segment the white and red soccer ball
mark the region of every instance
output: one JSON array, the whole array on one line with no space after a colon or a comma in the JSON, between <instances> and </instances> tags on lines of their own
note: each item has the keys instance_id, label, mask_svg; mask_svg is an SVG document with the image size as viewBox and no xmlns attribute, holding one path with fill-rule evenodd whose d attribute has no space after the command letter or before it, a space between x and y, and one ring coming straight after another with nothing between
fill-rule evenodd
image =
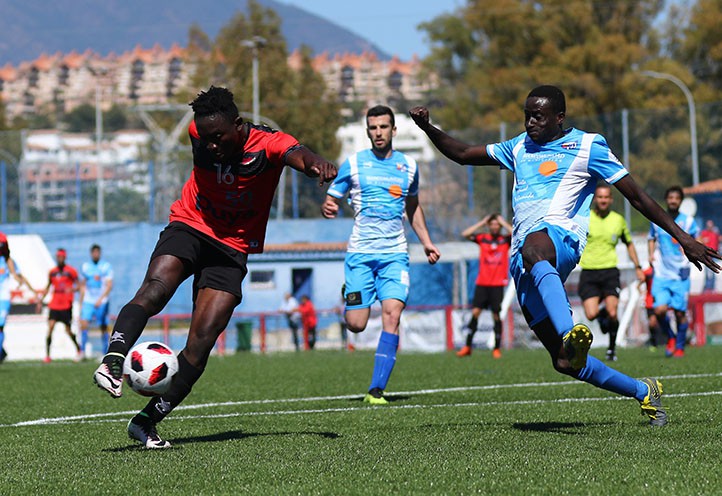
<instances>
[{"instance_id":1,"label":"white and red soccer ball","mask_svg":"<svg viewBox=\"0 0 722 496\"><path fill-rule=\"evenodd\" d=\"M133 347L125 358L123 374L128 385L137 393L144 396L155 396L163 394L169 389L173 376L178 372L178 362L175 353L165 344L158 342L143 342Z\"/></svg>"}]
</instances>

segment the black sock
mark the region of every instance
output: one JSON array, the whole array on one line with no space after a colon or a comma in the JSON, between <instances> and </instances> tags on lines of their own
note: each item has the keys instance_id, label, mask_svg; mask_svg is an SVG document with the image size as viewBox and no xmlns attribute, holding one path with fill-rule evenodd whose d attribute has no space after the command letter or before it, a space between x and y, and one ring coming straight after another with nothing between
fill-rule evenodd
<instances>
[{"instance_id":1,"label":"black sock","mask_svg":"<svg viewBox=\"0 0 722 496\"><path fill-rule=\"evenodd\" d=\"M193 386L203 373L203 369L199 369L189 363L182 352L178 356L178 371L172 381L170 389L162 395L152 398L137 416L145 417L154 423L160 422L177 406L183 401L191 391Z\"/></svg>"},{"instance_id":2,"label":"black sock","mask_svg":"<svg viewBox=\"0 0 722 496\"><path fill-rule=\"evenodd\" d=\"M476 331L478 327L478 318L472 316L467 325L467 326L471 331L476 332Z\"/></svg>"},{"instance_id":3,"label":"black sock","mask_svg":"<svg viewBox=\"0 0 722 496\"><path fill-rule=\"evenodd\" d=\"M119 313L111 334L107 353L117 353L126 356L129 350L140 336L144 329L150 316L148 314L142 306L135 304L126 304Z\"/></svg>"},{"instance_id":4,"label":"black sock","mask_svg":"<svg viewBox=\"0 0 722 496\"><path fill-rule=\"evenodd\" d=\"M466 346L472 347L472 343L475 332L476 333L478 326L478 318L472 316L467 326L469 330L466 340Z\"/></svg>"},{"instance_id":5,"label":"black sock","mask_svg":"<svg viewBox=\"0 0 722 496\"><path fill-rule=\"evenodd\" d=\"M494 320L494 325L495 349L500 349L501 344L502 332L502 324L500 320L498 321Z\"/></svg>"},{"instance_id":6,"label":"black sock","mask_svg":"<svg viewBox=\"0 0 722 496\"><path fill-rule=\"evenodd\" d=\"M609 319L609 324L608 328L609 334L609 350L613 352L615 351L616 343L616 339L618 331L619 325L619 320L613 320Z\"/></svg>"}]
</instances>

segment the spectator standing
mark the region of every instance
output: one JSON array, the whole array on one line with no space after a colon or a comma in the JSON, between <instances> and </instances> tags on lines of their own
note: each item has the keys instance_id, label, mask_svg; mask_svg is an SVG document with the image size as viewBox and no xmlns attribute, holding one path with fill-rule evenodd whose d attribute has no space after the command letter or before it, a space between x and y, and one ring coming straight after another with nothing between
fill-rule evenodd
<instances>
[{"instance_id":1,"label":"spectator standing","mask_svg":"<svg viewBox=\"0 0 722 496\"><path fill-rule=\"evenodd\" d=\"M286 316L287 324L291 332L294 345L296 351L299 351L298 329L301 322L301 316L298 310L299 305L297 300L292 294L288 292L284 294L284 300L279 310Z\"/></svg>"}]
</instances>

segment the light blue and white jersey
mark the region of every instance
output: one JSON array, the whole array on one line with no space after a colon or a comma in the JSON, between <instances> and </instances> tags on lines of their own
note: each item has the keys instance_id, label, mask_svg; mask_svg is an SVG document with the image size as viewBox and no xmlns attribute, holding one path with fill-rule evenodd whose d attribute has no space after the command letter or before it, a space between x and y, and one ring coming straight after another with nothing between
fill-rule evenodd
<instances>
[{"instance_id":1,"label":"light blue and white jersey","mask_svg":"<svg viewBox=\"0 0 722 496\"><path fill-rule=\"evenodd\" d=\"M515 174L512 198L514 217L512 239L512 255L519 250L526 236L545 223L558 226L569 232L579 241L578 256L581 257L587 238L591 203L597 181L601 179L612 185L629 173L609 148L603 136L570 128L557 140L540 145L523 133L505 142L487 145L487 154Z\"/></svg>"},{"instance_id":2,"label":"light blue and white jersey","mask_svg":"<svg viewBox=\"0 0 722 496\"><path fill-rule=\"evenodd\" d=\"M11 296L12 284L14 280L11 273L6 258L0 255L0 301L9 301ZM17 274L20 274L20 269L16 262L15 269Z\"/></svg>"},{"instance_id":3,"label":"light blue and white jersey","mask_svg":"<svg viewBox=\"0 0 722 496\"><path fill-rule=\"evenodd\" d=\"M112 281L113 277L113 272L111 264L105 261L100 260L96 263L91 260L82 264L79 276L81 280L85 283L85 293L84 302L95 303L101 296L108 281ZM108 301L107 297L100 302L104 303Z\"/></svg>"},{"instance_id":4,"label":"light blue and white jersey","mask_svg":"<svg viewBox=\"0 0 722 496\"><path fill-rule=\"evenodd\" d=\"M689 278L691 265L688 259L687 259L681 246L673 237L653 222L650 226L648 239L656 241L653 266L655 278L671 280L685 280ZM680 212L674 220L681 229L695 238L699 236L700 231L698 226L693 217L690 217Z\"/></svg>"},{"instance_id":5,"label":"light blue and white jersey","mask_svg":"<svg viewBox=\"0 0 722 496\"><path fill-rule=\"evenodd\" d=\"M363 253L394 253L407 251L407 244L404 231L403 220L407 196L417 196L419 179L417 163L414 159L398 151L393 151L391 157L384 159L377 158L370 148L350 156L340 167L336 178L329 188L328 195L339 199L349 194L349 202L354 211L355 219L354 227L348 243L348 252Z\"/></svg>"}]
</instances>

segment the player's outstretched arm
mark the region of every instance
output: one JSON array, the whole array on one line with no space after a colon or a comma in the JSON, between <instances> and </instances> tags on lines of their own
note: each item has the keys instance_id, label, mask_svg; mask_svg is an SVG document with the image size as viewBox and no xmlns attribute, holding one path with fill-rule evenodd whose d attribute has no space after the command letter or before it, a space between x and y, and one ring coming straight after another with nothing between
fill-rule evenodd
<instances>
[{"instance_id":1,"label":"player's outstretched arm","mask_svg":"<svg viewBox=\"0 0 722 496\"><path fill-rule=\"evenodd\" d=\"M416 106L409 111L409 114L419 128L425 132L432 142L440 152L450 159L462 165L500 165L495 160L488 156L486 150L486 146L477 146L464 143L450 136L430 123L428 109L422 106Z\"/></svg>"},{"instance_id":2,"label":"player's outstretched arm","mask_svg":"<svg viewBox=\"0 0 722 496\"><path fill-rule=\"evenodd\" d=\"M418 196L408 196L406 199L406 213L412 228L416 234L423 247L429 263L434 264L440 259L441 254L437 247L432 242L430 237L422 208L418 200Z\"/></svg>"},{"instance_id":3,"label":"player's outstretched arm","mask_svg":"<svg viewBox=\"0 0 722 496\"><path fill-rule=\"evenodd\" d=\"M304 146L301 146L287 155L286 160L287 164L293 168L305 174L306 176L319 179L320 186L335 179L337 175L337 169L335 165L319 155L313 152Z\"/></svg>"},{"instance_id":4,"label":"player's outstretched arm","mask_svg":"<svg viewBox=\"0 0 722 496\"><path fill-rule=\"evenodd\" d=\"M629 174L614 184L614 185L630 202L635 208L651 221L663 229L679 242L689 260L701 271L704 264L715 272L720 272L720 265L715 261L722 258L718 252L700 243L678 226L670 215L665 211L645 192L639 186Z\"/></svg>"}]
</instances>

